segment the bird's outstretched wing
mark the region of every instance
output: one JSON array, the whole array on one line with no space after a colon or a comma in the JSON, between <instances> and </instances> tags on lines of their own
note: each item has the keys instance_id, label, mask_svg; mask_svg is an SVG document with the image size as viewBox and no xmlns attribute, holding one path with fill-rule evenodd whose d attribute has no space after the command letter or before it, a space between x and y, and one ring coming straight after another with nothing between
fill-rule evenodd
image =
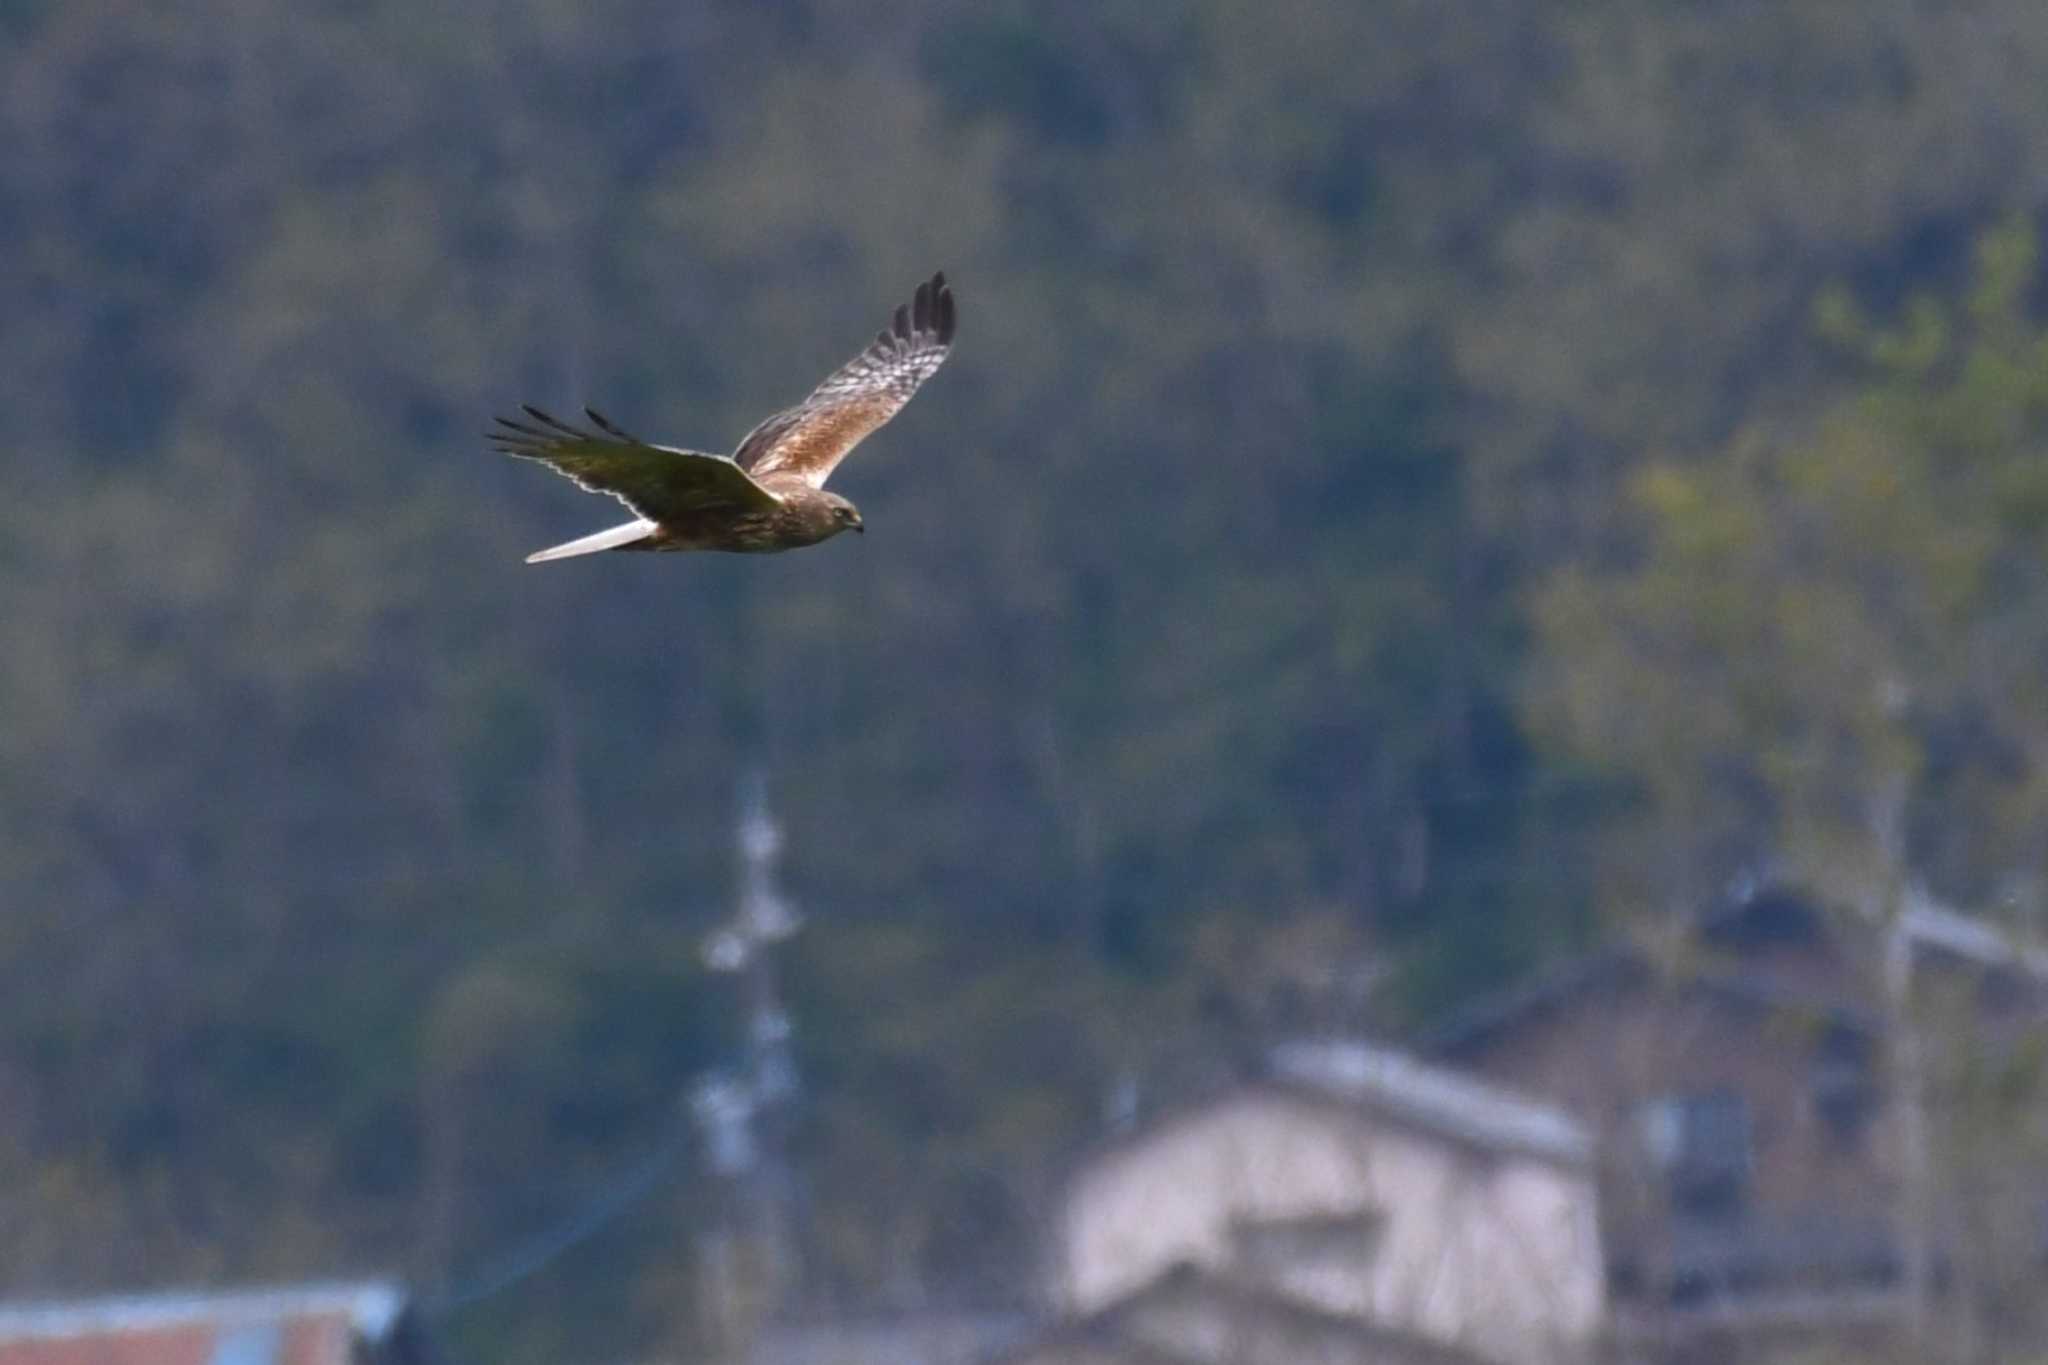
<instances>
[{"instance_id":1,"label":"bird's outstretched wing","mask_svg":"<svg viewBox=\"0 0 2048 1365\"><path fill-rule=\"evenodd\" d=\"M754 511L779 505L781 498L754 480L729 457L648 444L627 433L590 408L584 411L597 430L583 430L530 405L521 405L530 422L496 417L499 429L488 434L495 448L505 454L541 462L575 481L583 490L613 495L641 517L660 522L691 513L720 509Z\"/></svg>"},{"instance_id":2,"label":"bird's outstretched wing","mask_svg":"<svg viewBox=\"0 0 2048 1365\"><path fill-rule=\"evenodd\" d=\"M942 272L917 288L912 304L896 308L891 329L883 331L859 354L832 374L804 402L769 417L745 437L733 455L736 462L758 479L774 474L797 474L813 487L821 487L836 466L859 442L893 417L947 358L955 326L955 300Z\"/></svg>"}]
</instances>

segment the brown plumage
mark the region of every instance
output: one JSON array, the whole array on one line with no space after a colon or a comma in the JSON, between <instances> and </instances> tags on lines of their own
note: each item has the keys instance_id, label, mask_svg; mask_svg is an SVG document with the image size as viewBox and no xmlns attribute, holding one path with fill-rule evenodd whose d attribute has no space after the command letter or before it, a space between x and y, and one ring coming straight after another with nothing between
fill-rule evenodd
<instances>
[{"instance_id":1,"label":"brown plumage","mask_svg":"<svg viewBox=\"0 0 2048 1365\"><path fill-rule=\"evenodd\" d=\"M842 531L863 529L860 514L850 501L822 487L833 470L858 443L894 416L946 359L955 327L954 297L941 272L917 288L912 304L897 308L890 328L824 381L800 404L772 415L746 436L730 457L646 443L586 407L593 429L579 428L525 404L526 421L499 417L489 438L502 453L543 462L588 491L612 495L634 512L637 520L529 555L529 564L608 550L775 552L814 544Z\"/></svg>"}]
</instances>

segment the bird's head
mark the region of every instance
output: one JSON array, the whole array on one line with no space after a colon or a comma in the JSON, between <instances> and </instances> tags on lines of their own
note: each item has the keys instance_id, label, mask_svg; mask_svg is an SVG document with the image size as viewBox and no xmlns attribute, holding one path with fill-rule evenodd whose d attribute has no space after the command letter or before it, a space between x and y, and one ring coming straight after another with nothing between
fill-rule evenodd
<instances>
[{"instance_id":1,"label":"bird's head","mask_svg":"<svg viewBox=\"0 0 2048 1365\"><path fill-rule=\"evenodd\" d=\"M846 530L865 533L861 513L849 500L839 495L830 492L823 494L832 522L834 534Z\"/></svg>"}]
</instances>

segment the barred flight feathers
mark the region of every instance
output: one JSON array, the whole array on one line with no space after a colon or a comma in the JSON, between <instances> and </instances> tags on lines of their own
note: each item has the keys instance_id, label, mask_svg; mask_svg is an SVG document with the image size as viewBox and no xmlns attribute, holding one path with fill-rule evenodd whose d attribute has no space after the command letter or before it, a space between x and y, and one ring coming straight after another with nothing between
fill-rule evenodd
<instances>
[{"instance_id":1,"label":"barred flight feathers","mask_svg":"<svg viewBox=\"0 0 2048 1365\"><path fill-rule=\"evenodd\" d=\"M859 442L893 417L940 366L949 352L957 318L953 294L942 273L918 287L910 304L895 309L891 327L821 383L803 403L769 417L744 439L731 457L646 443L588 407L589 429L570 424L533 405L522 405L524 419L501 417L488 439L502 453L544 463L588 491L613 495L635 513L637 521L539 552L528 562L584 555L602 550L714 550L762 553L814 544L844 530L863 530L861 515L847 499L822 489L828 476Z\"/></svg>"},{"instance_id":2,"label":"barred flight feathers","mask_svg":"<svg viewBox=\"0 0 2048 1365\"><path fill-rule=\"evenodd\" d=\"M952 290L941 272L917 289L912 303L895 309L892 328L879 333L872 343L826 379L802 403L768 418L743 440L733 455L736 461L758 478L774 473L796 473L813 487L821 487L834 469L859 442L894 416L946 359L955 330L956 312Z\"/></svg>"}]
</instances>

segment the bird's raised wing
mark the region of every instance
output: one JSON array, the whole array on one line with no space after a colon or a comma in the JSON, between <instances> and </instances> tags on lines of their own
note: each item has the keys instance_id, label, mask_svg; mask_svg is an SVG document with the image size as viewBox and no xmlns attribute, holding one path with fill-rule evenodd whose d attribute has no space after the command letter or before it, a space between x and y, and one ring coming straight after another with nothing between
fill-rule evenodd
<instances>
[{"instance_id":1,"label":"bird's raised wing","mask_svg":"<svg viewBox=\"0 0 2048 1365\"><path fill-rule=\"evenodd\" d=\"M597 430L578 429L531 405L521 405L531 422L496 417L500 429L488 434L495 448L505 454L541 462L575 481L583 490L613 495L641 517L659 522L687 514L712 510L760 510L780 504L781 498L755 481L729 457L650 444L628 434L591 409L584 411Z\"/></svg>"},{"instance_id":2,"label":"bird's raised wing","mask_svg":"<svg viewBox=\"0 0 2048 1365\"><path fill-rule=\"evenodd\" d=\"M813 487L821 487L835 467L859 442L894 416L946 359L954 332L956 306L942 272L917 288L912 304L896 308L891 329L884 331L858 355L832 374L804 402L769 417L745 437L733 455L736 462L758 479L777 474L797 474Z\"/></svg>"}]
</instances>

